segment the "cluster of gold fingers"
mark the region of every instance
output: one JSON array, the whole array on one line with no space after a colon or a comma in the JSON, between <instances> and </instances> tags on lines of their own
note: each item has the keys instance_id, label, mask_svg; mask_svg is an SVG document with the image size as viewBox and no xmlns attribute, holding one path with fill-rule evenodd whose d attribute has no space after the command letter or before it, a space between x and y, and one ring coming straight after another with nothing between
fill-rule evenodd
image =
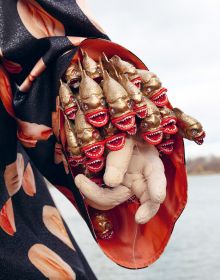
<instances>
[{"instance_id":1,"label":"cluster of gold fingers","mask_svg":"<svg viewBox=\"0 0 220 280\"><path fill-rule=\"evenodd\" d=\"M187 139L195 141L198 144L202 144L205 136L202 126L198 121L182 112L180 109L172 108L167 97L167 90L163 87L158 77L153 73L147 70L138 69L131 63L122 59L117 54L109 58L103 53L98 62L94 60L82 49L82 59L77 62L72 62L66 71L61 83L59 93L61 104L65 117L65 130L67 141L67 148L69 159L73 167L81 165L89 172L96 173L102 170L105 164L105 159L107 151L115 151L123 148L126 138L135 135L144 141L157 147L160 153L169 155L173 152L175 141L174 135L178 133Z\"/></svg>"}]
</instances>

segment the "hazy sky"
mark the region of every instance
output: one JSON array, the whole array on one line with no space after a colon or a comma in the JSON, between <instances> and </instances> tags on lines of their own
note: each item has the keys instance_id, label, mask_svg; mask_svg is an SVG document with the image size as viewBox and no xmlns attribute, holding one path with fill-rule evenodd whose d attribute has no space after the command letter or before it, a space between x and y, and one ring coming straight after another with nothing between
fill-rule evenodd
<instances>
[{"instance_id":1,"label":"hazy sky","mask_svg":"<svg viewBox=\"0 0 220 280\"><path fill-rule=\"evenodd\" d=\"M109 1L97 0L87 0L88 5L99 22L112 40L124 46L133 52L145 62L149 69L157 74L162 81L164 86L168 88L168 96L173 106L179 107L187 113L192 115L200 120L204 126L207 136L205 143L200 147L193 143L186 141L186 156L193 156L203 154L216 153L220 154L220 134L219 130L220 114L220 0L138 0L134 1L128 0L113 0Z\"/></svg>"}]
</instances>

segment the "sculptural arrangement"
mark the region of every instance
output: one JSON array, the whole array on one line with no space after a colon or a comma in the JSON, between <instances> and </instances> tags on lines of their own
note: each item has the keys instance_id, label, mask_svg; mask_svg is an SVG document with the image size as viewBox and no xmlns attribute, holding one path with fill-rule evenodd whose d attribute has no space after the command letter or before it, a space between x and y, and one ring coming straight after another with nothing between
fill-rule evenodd
<instances>
[{"instance_id":1,"label":"sculptural arrangement","mask_svg":"<svg viewBox=\"0 0 220 280\"><path fill-rule=\"evenodd\" d=\"M202 125L194 118L183 113L180 109L172 107L168 99L167 93L167 89L163 87L161 82L157 75L146 69L138 69L131 62L121 58L117 53L109 56L103 52L98 58L94 59L88 54L86 50L79 48L77 56L71 62L64 75L59 89L60 105L62 109L65 130L66 140L63 146L70 166L76 175L76 168L79 168L78 173L83 173L100 186L108 188L103 182L102 178L107 154L111 151L117 151L123 148L125 144L126 138L133 137L156 147L163 158L171 155L175 149L176 134L193 141L200 145L202 144L205 136ZM106 213L96 210L92 216L92 220L96 234L101 239L110 239L114 234L111 219ZM135 197L131 201L135 201Z\"/></svg>"},{"instance_id":2,"label":"sculptural arrangement","mask_svg":"<svg viewBox=\"0 0 220 280\"><path fill-rule=\"evenodd\" d=\"M116 55L109 58L103 53L98 62L94 60L85 51L81 50L83 60L71 63L67 70L61 83L59 94L62 108L69 124L67 131L67 145L72 155L70 158L74 162L73 166L83 163L85 167L92 172L99 172L104 166L104 155L110 150L114 151L122 148L125 142L125 138L134 135L157 147L160 153L168 154L172 153L175 143L175 139L171 136L177 133L181 134L184 138L194 141L198 144L202 144L205 136L202 126L198 121L182 112L181 110L170 106L167 95L167 90L163 88L160 80L155 74L147 70L136 69L132 64ZM71 145L77 145L77 152L73 149ZM74 88L73 92L70 88Z\"/></svg>"}]
</instances>

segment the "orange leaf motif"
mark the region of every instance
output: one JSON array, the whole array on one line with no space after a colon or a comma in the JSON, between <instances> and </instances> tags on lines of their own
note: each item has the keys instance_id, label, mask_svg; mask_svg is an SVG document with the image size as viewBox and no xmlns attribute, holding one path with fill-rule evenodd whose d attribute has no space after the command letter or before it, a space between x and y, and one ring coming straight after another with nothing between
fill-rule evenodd
<instances>
[{"instance_id":1,"label":"orange leaf motif","mask_svg":"<svg viewBox=\"0 0 220 280\"><path fill-rule=\"evenodd\" d=\"M8 60L4 58L2 58L2 62L6 70L11 73L17 74L21 72L22 70L22 69L21 65L12 61Z\"/></svg>"},{"instance_id":2,"label":"orange leaf motif","mask_svg":"<svg viewBox=\"0 0 220 280\"><path fill-rule=\"evenodd\" d=\"M72 244L66 230L61 217L57 209L54 207L47 205L46 204L43 208L43 221L46 228L54 235L61 240L68 246L72 249L75 250L75 249Z\"/></svg>"},{"instance_id":3,"label":"orange leaf motif","mask_svg":"<svg viewBox=\"0 0 220 280\"><path fill-rule=\"evenodd\" d=\"M61 22L60 22L45 11L36 1L32 0L18 0L17 3L17 7L18 13L22 21L26 28L32 35L38 39L45 37L54 36L64 36L65 32L64 27Z\"/></svg>"},{"instance_id":4,"label":"orange leaf motif","mask_svg":"<svg viewBox=\"0 0 220 280\"><path fill-rule=\"evenodd\" d=\"M2 208L0 212L0 228L1 228L8 234L12 236L13 236L16 231L16 228L14 219L14 215L12 203L11 198L5 203L5 204Z\"/></svg>"},{"instance_id":5,"label":"orange leaf motif","mask_svg":"<svg viewBox=\"0 0 220 280\"><path fill-rule=\"evenodd\" d=\"M24 192L28 195L30 196L34 196L36 193L36 187L35 180L32 168L30 164L31 163L28 163L24 173L23 178L22 184Z\"/></svg>"},{"instance_id":6,"label":"orange leaf motif","mask_svg":"<svg viewBox=\"0 0 220 280\"><path fill-rule=\"evenodd\" d=\"M10 196L12 196L19 191L20 187L21 187L24 170L24 160L22 154L19 153L18 152L16 161L6 166L4 173L4 179L7 190Z\"/></svg>"},{"instance_id":7,"label":"orange leaf motif","mask_svg":"<svg viewBox=\"0 0 220 280\"><path fill-rule=\"evenodd\" d=\"M18 128L17 135L18 138L23 145L28 148L35 147L38 140L47 140L52 134L52 128L49 127L44 125L33 123L31 123L17 119Z\"/></svg>"},{"instance_id":8,"label":"orange leaf motif","mask_svg":"<svg viewBox=\"0 0 220 280\"><path fill-rule=\"evenodd\" d=\"M1 66L0 68L0 99L1 99L4 106L8 113L13 117L15 116L15 114L12 103L13 97L9 80L7 75L5 71Z\"/></svg>"},{"instance_id":9,"label":"orange leaf motif","mask_svg":"<svg viewBox=\"0 0 220 280\"><path fill-rule=\"evenodd\" d=\"M42 244L35 244L30 248L28 252L28 256L30 261L44 276L50 280L56 280L60 279L65 280L75 280L76 276L74 272L69 265L65 262L63 260L60 256L46 246Z\"/></svg>"}]
</instances>

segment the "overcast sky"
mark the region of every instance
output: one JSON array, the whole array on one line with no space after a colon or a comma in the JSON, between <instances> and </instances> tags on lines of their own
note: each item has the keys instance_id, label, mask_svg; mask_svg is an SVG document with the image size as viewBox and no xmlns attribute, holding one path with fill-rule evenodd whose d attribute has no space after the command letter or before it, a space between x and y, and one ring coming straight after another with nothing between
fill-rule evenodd
<instances>
[{"instance_id":1,"label":"overcast sky","mask_svg":"<svg viewBox=\"0 0 220 280\"><path fill-rule=\"evenodd\" d=\"M164 86L168 88L168 96L173 106L179 107L187 113L192 115L201 121L207 134L205 144L200 147L193 143L186 141L186 153L187 157L203 154L217 153L220 155L220 74L220 0L138 0L134 1L128 0L113 0L109 1L97 0L86 0L89 6L98 21L112 40L124 46L133 52L145 62L149 69L157 74L161 79Z\"/></svg>"}]
</instances>

